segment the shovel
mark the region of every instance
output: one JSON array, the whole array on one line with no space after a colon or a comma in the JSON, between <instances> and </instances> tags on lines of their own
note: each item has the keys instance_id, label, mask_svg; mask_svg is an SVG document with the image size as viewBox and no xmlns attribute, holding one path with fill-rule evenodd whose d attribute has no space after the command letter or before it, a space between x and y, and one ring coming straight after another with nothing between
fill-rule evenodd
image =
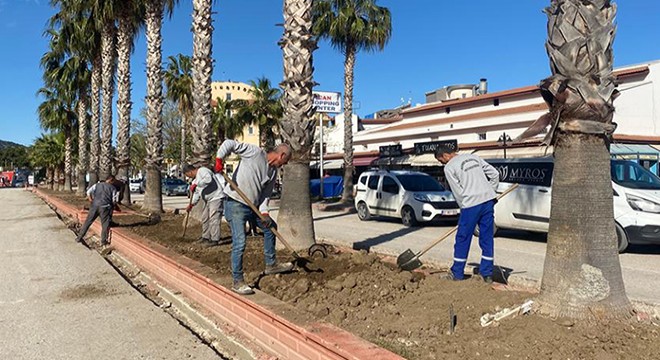
<instances>
[{"instance_id":1,"label":"shovel","mask_svg":"<svg viewBox=\"0 0 660 360\"><path fill-rule=\"evenodd\" d=\"M222 171L222 176L239 195L252 210L262 221L264 223L266 223L266 218L249 199L246 194L239 189L236 183L223 172ZM300 267L304 267L304 264L313 262L311 260L301 257L276 229L272 226L268 227L273 233L292 254L296 262ZM313 256L317 252L321 253L323 258L327 257L327 251L324 245L320 244L313 244L308 250L309 256Z\"/></svg>"},{"instance_id":2,"label":"shovel","mask_svg":"<svg viewBox=\"0 0 660 360\"><path fill-rule=\"evenodd\" d=\"M415 254L412 250L408 249L402 253L397 257L397 265L401 270L411 271L423 266L419 258L428 251L454 233L458 230L458 226L454 226L450 231L445 234L440 238L432 243L421 251L419 253ZM514 184L496 198L496 201L500 200L503 197L511 192L518 187L518 184Z\"/></svg>"},{"instance_id":3,"label":"shovel","mask_svg":"<svg viewBox=\"0 0 660 360\"><path fill-rule=\"evenodd\" d=\"M185 237L186 232L188 224L190 214L187 210L185 219L183 232L181 238L184 239ZM189 205L189 207L192 202L193 194L190 194L190 197L188 205Z\"/></svg>"}]
</instances>

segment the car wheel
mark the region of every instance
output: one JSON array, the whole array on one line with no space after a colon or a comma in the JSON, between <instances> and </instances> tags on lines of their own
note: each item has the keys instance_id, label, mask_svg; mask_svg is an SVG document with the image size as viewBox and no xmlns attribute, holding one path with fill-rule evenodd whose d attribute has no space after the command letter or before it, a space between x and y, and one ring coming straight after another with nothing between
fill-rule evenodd
<instances>
[{"instance_id":1,"label":"car wheel","mask_svg":"<svg viewBox=\"0 0 660 360\"><path fill-rule=\"evenodd\" d=\"M478 237L480 233L478 224L475 228L474 233L473 231L474 236ZM493 236L495 236L497 234L498 230L497 226L493 225Z\"/></svg>"},{"instance_id":2,"label":"car wheel","mask_svg":"<svg viewBox=\"0 0 660 360\"><path fill-rule=\"evenodd\" d=\"M410 206L407 206L402 209L401 214L402 222L404 226L408 227L412 227L417 225L418 224L414 211Z\"/></svg>"},{"instance_id":3,"label":"car wheel","mask_svg":"<svg viewBox=\"0 0 660 360\"><path fill-rule=\"evenodd\" d=\"M371 219L371 215L369 210L368 207L365 202L359 202L357 206L357 212L359 219L363 221L367 221Z\"/></svg>"},{"instance_id":4,"label":"car wheel","mask_svg":"<svg viewBox=\"0 0 660 360\"><path fill-rule=\"evenodd\" d=\"M625 252L629 244L625 230L617 223L615 223L617 237L618 243L618 252L621 253Z\"/></svg>"}]
</instances>

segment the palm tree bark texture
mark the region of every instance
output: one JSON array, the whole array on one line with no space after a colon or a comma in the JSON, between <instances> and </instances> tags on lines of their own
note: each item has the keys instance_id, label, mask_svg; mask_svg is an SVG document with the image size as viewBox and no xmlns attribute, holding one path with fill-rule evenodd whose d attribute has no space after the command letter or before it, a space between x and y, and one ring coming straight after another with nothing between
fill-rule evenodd
<instances>
[{"instance_id":1,"label":"palm tree bark texture","mask_svg":"<svg viewBox=\"0 0 660 360\"><path fill-rule=\"evenodd\" d=\"M130 119L132 107L131 94L131 85L130 58L133 48L133 41L135 29L134 25L131 21L131 15L125 7L119 20L119 27L117 35L117 90L118 94L117 109L118 116L117 127L117 175L122 178L129 179L130 155ZM123 190L122 203L129 206L131 205L130 190L129 186L124 186Z\"/></svg>"},{"instance_id":2,"label":"palm tree bark texture","mask_svg":"<svg viewBox=\"0 0 660 360\"><path fill-rule=\"evenodd\" d=\"M199 166L207 165L210 160L212 143L211 114L211 80L213 68L212 57L212 34L213 28L211 14L212 0L193 0L193 21L192 25L193 33L193 104L194 113L192 126L193 156L194 164Z\"/></svg>"},{"instance_id":3,"label":"palm tree bark texture","mask_svg":"<svg viewBox=\"0 0 660 360\"><path fill-rule=\"evenodd\" d=\"M315 242L309 185L309 164L315 129L312 89L315 84L313 80L313 52L317 46L312 34L312 0L284 0L284 33L280 43L283 53L284 80L280 84L283 91L282 103L284 110L284 116L281 123L281 135L292 148L292 159L284 168L283 187L280 210L278 217L281 232L295 249L306 249Z\"/></svg>"},{"instance_id":4,"label":"palm tree bark texture","mask_svg":"<svg viewBox=\"0 0 660 360\"><path fill-rule=\"evenodd\" d=\"M541 92L550 109L549 114L543 116L523 135L532 136L539 129L551 126L545 142L554 145L554 173L549 234L540 296L541 310L554 316L597 319L627 317L631 315L631 306L625 292L618 255L613 210L613 193L611 183L609 145L615 126L612 122L614 110L613 102L617 95L615 79L612 73L613 59L612 47L616 29L614 23L616 5L606 0L553 0L545 11L548 17L548 38L546 47L550 60L552 75L541 82Z\"/></svg>"},{"instance_id":5,"label":"palm tree bark texture","mask_svg":"<svg viewBox=\"0 0 660 360\"><path fill-rule=\"evenodd\" d=\"M114 94L114 81L113 77L115 68L115 55L116 49L115 44L116 30L114 22L108 21L103 28L102 35L102 124L101 153L99 161L100 168L99 173L101 179L105 179L112 172L112 143L113 121L112 107Z\"/></svg>"},{"instance_id":6,"label":"palm tree bark texture","mask_svg":"<svg viewBox=\"0 0 660 360\"><path fill-rule=\"evenodd\" d=\"M85 196L86 190L86 178L88 166L88 143L89 139L88 132L87 105L87 97L81 95L78 100L77 108L78 128L78 142L77 187L76 194L79 196Z\"/></svg>"},{"instance_id":7,"label":"palm tree bark texture","mask_svg":"<svg viewBox=\"0 0 660 360\"><path fill-rule=\"evenodd\" d=\"M94 57L92 64L91 91L91 102L90 107L91 111L90 134L90 158L89 162L90 184L94 184L98 182L99 178L100 137L100 102L101 98L100 94L100 90L102 74L102 62L100 54Z\"/></svg>"},{"instance_id":8,"label":"palm tree bark texture","mask_svg":"<svg viewBox=\"0 0 660 360\"><path fill-rule=\"evenodd\" d=\"M163 106L162 85L162 39L161 29L163 16L163 0L147 0L146 12L147 62L147 94L146 98L147 112L147 157L146 161L147 165L146 188L143 207L148 211L157 214L162 213L161 174L161 168L163 159L162 122L162 110Z\"/></svg>"}]
</instances>

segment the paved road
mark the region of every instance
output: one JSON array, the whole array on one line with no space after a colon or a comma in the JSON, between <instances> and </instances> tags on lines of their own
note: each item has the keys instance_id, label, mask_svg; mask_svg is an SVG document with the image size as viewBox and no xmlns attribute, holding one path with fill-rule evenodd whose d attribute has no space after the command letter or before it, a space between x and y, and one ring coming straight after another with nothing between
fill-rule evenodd
<instances>
[{"instance_id":1,"label":"paved road","mask_svg":"<svg viewBox=\"0 0 660 360\"><path fill-rule=\"evenodd\" d=\"M323 212L314 210L316 238L329 242L357 248L369 248L373 251L386 254L397 255L409 248L416 252L451 229L456 224L437 224L414 228L407 228L401 225L400 221L393 220L361 222L356 215L337 212ZM546 235L523 232L500 231L495 241L496 247L496 263L514 275L536 280L542 277L546 245ZM660 304L660 246L636 246L632 245L626 253L620 255L620 259L627 292L631 299ZM453 249L453 237L449 237L421 258L443 264L451 261ZM185 209L188 199L184 196L164 197L164 207ZM469 261L475 264L479 262L480 253L476 237L472 245ZM141 202L141 196L137 195L133 199ZM272 216L277 217L276 209Z\"/></svg>"},{"instance_id":2,"label":"paved road","mask_svg":"<svg viewBox=\"0 0 660 360\"><path fill-rule=\"evenodd\" d=\"M75 237L43 202L30 193L17 189L0 189L0 203L2 207L0 214L0 277L0 359L219 359L216 354L168 315L144 298L128 284L95 252L75 243Z\"/></svg>"}]
</instances>

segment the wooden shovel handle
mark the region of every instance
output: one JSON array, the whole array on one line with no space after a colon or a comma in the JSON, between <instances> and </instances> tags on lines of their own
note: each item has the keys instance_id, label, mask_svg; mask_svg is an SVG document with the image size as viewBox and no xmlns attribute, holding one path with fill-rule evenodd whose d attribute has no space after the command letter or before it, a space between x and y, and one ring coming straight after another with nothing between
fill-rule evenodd
<instances>
[{"instance_id":1,"label":"wooden shovel handle","mask_svg":"<svg viewBox=\"0 0 660 360\"><path fill-rule=\"evenodd\" d=\"M417 254L416 257L420 257L421 256L427 252L432 248L458 230L458 225L454 227L440 238L432 243ZM518 187L519 184L516 183L511 186L501 194L497 196L496 200L500 200L500 199L508 194Z\"/></svg>"},{"instance_id":2,"label":"wooden shovel handle","mask_svg":"<svg viewBox=\"0 0 660 360\"><path fill-rule=\"evenodd\" d=\"M249 199L245 193L240 189L234 181L223 172L221 172L223 177L253 211L265 224L266 218L259 210ZM291 246L282 236L277 230L277 229L271 226L270 229L273 233L282 243L287 249L293 253L294 257L300 257Z\"/></svg>"}]
</instances>

